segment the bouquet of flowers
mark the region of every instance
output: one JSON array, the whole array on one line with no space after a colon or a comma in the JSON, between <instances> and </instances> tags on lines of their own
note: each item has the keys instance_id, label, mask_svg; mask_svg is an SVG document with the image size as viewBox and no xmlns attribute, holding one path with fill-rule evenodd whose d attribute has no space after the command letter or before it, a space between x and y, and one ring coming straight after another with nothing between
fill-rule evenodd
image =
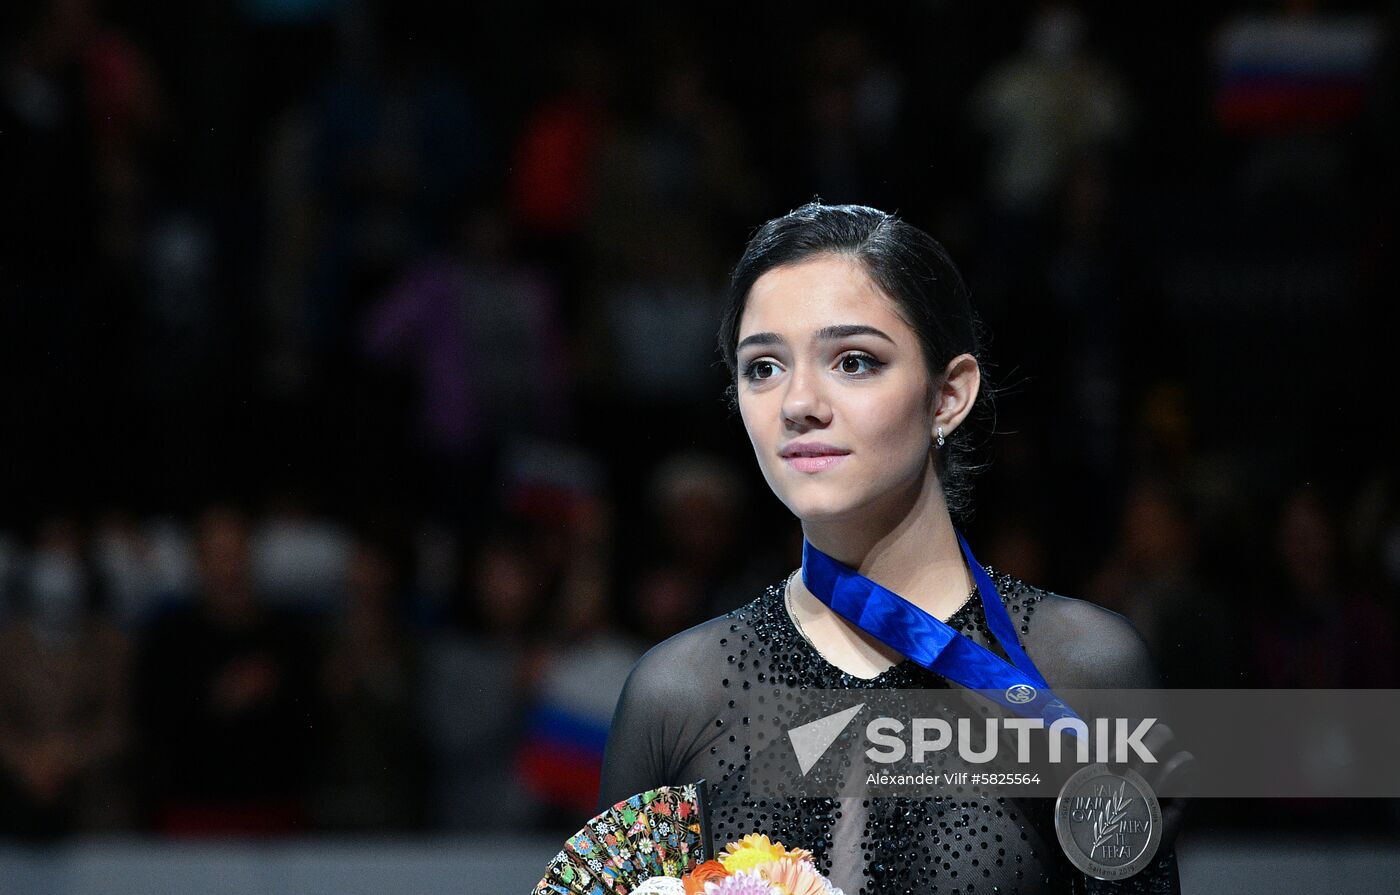
<instances>
[{"instance_id":1,"label":"bouquet of flowers","mask_svg":"<svg viewBox=\"0 0 1400 895\"><path fill-rule=\"evenodd\" d=\"M790 849L757 832L729 844L715 859L705 860L709 840L702 781L677 787L659 787L621 801L591 820L565 843L565 847L553 858L533 895L844 895L816 867L811 852L800 848Z\"/></svg>"},{"instance_id":2,"label":"bouquet of flowers","mask_svg":"<svg viewBox=\"0 0 1400 895\"><path fill-rule=\"evenodd\" d=\"M788 849L763 834L753 833L734 843L729 843L719 858L701 863L678 879L671 877L653 877L634 890L630 895L845 895L816 869L812 853L804 849Z\"/></svg>"}]
</instances>

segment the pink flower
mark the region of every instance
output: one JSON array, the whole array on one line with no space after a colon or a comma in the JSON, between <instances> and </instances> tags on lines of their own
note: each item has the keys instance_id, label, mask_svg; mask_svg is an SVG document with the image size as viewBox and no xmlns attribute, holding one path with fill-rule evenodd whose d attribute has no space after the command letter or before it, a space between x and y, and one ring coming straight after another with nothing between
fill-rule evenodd
<instances>
[{"instance_id":1,"label":"pink flower","mask_svg":"<svg viewBox=\"0 0 1400 895\"><path fill-rule=\"evenodd\" d=\"M781 895L780 890L758 876L739 871L725 878L718 883L710 882L705 883L705 895Z\"/></svg>"}]
</instances>

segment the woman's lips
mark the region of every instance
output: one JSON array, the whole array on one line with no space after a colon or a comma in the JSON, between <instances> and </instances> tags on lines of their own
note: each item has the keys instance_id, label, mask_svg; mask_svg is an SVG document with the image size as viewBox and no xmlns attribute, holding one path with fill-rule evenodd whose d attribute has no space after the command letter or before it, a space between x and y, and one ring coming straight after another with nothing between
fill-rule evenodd
<instances>
[{"instance_id":1,"label":"woman's lips","mask_svg":"<svg viewBox=\"0 0 1400 895\"><path fill-rule=\"evenodd\" d=\"M789 456L783 458L785 462L798 471L808 473L820 472L834 467L846 458L849 454L826 454L813 456Z\"/></svg>"}]
</instances>

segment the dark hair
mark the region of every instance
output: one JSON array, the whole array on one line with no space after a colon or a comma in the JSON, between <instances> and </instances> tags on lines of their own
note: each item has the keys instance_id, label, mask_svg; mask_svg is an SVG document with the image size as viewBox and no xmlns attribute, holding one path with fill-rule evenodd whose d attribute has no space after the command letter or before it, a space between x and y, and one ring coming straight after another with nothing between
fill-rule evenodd
<instances>
[{"instance_id":1,"label":"dark hair","mask_svg":"<svg viewBox=\"0 0 1400 895\"><path fill-rule=\"evenodd\" d=\"M970 462L975 427L967 424L988 418L992 395L981 355L980 323L972 312L969 293L961 275L943 246L923 231L890 214L860 205L825 205L816 200L762 225L752 236L733 271L718 334L719 349L729 372L728 395L731 407L737 406L737 347L739 324L752 286L766 271L829 254L847 255L858 261L872 280L894 303L898 312L917 334L931 380L938 381L951 358L967 352L978 359L984 377L972 413L947 439L944 448L935 453L935 464L951 517L962 522L970 512L971 477L981 467Z\"/></svg>"}]
</instances>

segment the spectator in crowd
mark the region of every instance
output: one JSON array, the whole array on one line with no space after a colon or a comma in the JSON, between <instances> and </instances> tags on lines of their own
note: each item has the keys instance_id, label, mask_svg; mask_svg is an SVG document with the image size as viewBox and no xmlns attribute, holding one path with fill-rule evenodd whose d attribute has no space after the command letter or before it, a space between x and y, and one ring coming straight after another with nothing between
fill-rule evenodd
<instances>
[{"instance_id":1,"label":"spectator in crowd","mask_svg":"<svg viewBox=\"0 0 1400 895\"><path fill-rule=\"evenodd\" d=\"M547 607L545 582L536 567L529 531L502 518L468 554L465 595L457 619L424 643L421 709L432 769L431 811L436 827L449 830L503 830L527 828L538 820L540 807L511 766L520 745L526 708L536 688L546 652L539 640Z\"/></svg>"},{"instance_id":2,"label":"spectator in crowd","mask_svg":"<svg viewBox=\"0 0 1400 895\"><path fill-rule=\"evenodd\" d=\"M198 591L190 602L173 607L152 622L141 643L136 685L152 823L157 830L175 834L239 833L280 833L307 829L308 793L317 726L314 642L300 619L266 605L254 589L250 573L249 522L240 511L216 504L202 512L197 525Z\"/></svg>"},{"instance_id":3,"label":"spectator in crowd","mask_svg":"<svg viewBox=\"0 0 1400 895\"><path fill-rule=\"evenodd\" d=\"M835 26L822 29L802 50L802 87L799 156L800 188L832 202L858 202L880 206L892 198L889 173L900 163L898 132L904 105L905 86L902 74L878 54L868 33L848 26Z\"/></svg>"},{"instance_id":4,"label":"spectator in crowd","mask_svg":"<svg viewBox=\"0 0 1400 895\"><path fill-rule=\"evenodd\" d=\"M127 638L94 608L92 580L78 526L72 519L50 519L42 527L21 588L21 610L0 631L0 791L0 834L28 837L124 829L132 823L128 768L131 740Z\"/></svg>"},{"instance_id":5,"label":"spectator in crowd","mask_svg":"<svg viewBox=\"0 0 1400 895\"><path fill-rule=\"evenodd\" d=\"M577 331L576 376L596 405L594 417L606 421L606 432L596 436L627 451L641 421L661 420L669 430L703 431L694 423L715 406L708 398L724 386L715 373L710 334L719 312L723 262L714 235L727 221L752 220L764 192L764 181L755 175L733 106L714 90L711 72L691 39L661 28L649 42L657 56L633 60L654 65L655 75L642 82L632 114L615 116L599 139L590 171L592 200L583 233L586 250L585 302ZM625 464L650 460L629 455L620 459Z\"/></svg>"},{"instance_id":6,"label":"spectator in crowd","mask_svg":"<svg viewBox=\"0 0 1400 895\"><path fill-rule=\"evenodd\" d=\"M1105 149L1126 135L1130 113L1127 92L1119 74L1093 57L1086 40L1087 20L1072 5L1052 4L1036 14L1028 25L1025 49L995 67L973 94L971 105L974 125L990 136L992 153L986 193L1003 212L1028 219L1047 211L1080 160Z\"/></svg>"},{"instance_id":7,"label":"spectator in crowd","mask_svg":"<svg viewBox=\"0 0 1400 895\"><path fill-rule=\"evenodd\" d=\"M279 495L268 504L250 538L249 552L254 588L267 602L308 616L329 614L340 607L336 598L346 591L353 549L352 538L340 524L312 510L305 499L295 495Z\"/></svg>"},{"instance_id":8,"label":"spectator in crowd","mask_svg":"<svg viewBox=\"0 0 1400 895\"><path fill-rule=\"evenodd\" d=\"M1254 613L1251 627L1255 672L1261 686L1277 688L1379 688L1396 686L1400 679L1400 670L1395 661L1397 641L1394 619L1371 593L1358 589L1340 554L1336 511L1318 486L1304 483L1293 488L1280 502L1273 538L1274 584L1268 589L1268 610Z\"/></svg>"},{"instance_id":9,"label":"spectator in crowd","mask_svg":"<svg viewBox=\"0 0 1400 895\"><path fill-rule=\"evenodd\" d=\"M760 545L744 539L746 506L741 476L728 462L710 454L688 450L664 459L652 473L647 514L655 522L656 552L661 564L651 570L663 580L680 577L698 592L699 601L689 605L690 617L671 618L683 627L748 602L756 592L784 571L771 551L774 545Z\"/></svg>"},{"instance_id":10,"label":"spectator in crowd","mask_svg":"<svg viewBox=\"0 0 1400 895\"><path fill-rule=\"evenodd\" d=\"M388 290L369 306L363 321L362 348L370 360L381 365L397 364L409 368L418 393L417 432L422 451L434 467L460 475L461 466L490 459L492 450L513 436L551 434L562 430L569 421L569 366L557 292L550 277L517 258L508 224L491 205L471 205L451 229L450 243L411 260ZM437 492L450 478L429 483L429 493ZM463 495L458 487L447 498L452 501ZM529 357L529 364L511 361Z\"/></svg>"},{"instance_id":11,"label":"spectator in crowd","mask_svg":"<svg viewBox=\"0 0 1400 895\"><path fill-rule=\"evenodd\" d=\"M600 142L612 123L616 73L609 48L595 36L583 35L564 38L545 55L545 66L552 81L544 96L524 110L522 126L510 150L508 205L510 220L521 229L528 256L565 272L571 282L581 273L578 240L595 196L590 179ZM572 302L565 308L570 320L575 320Z\"/></svg>"},{"instance_id":12,"label":"spectator in crowd","mask_svg":"<svg viewBox=\"0 0 1400 895\"><path fill-rule=\"evenodd\" d=\"M1349 530L1350 555L1359 572L1359 583L1378 595L1392 616L1396 613L1400 599L1400 471L1381 471L1370 476L1359 489L1352 509Z\"/></svg>"},{"instance_id":13,"label":"spectator in crowd","mask_svg":"<svg viewBox=\"0 0 1400 895\"><path fill-rule=\"evenodd\" d=\"M316 805L317 826L323 829L378 831L418 829L424 822L428 789L424 776L425 764L424 745L417 714L416 696L420 685L417 646L402 623L403 601L402 561L382 539L361 535L354 544L341 614L335 623L321 671L323 698L323 754Z\"/></svg>"},{"instance_id":14,"label":"spectator in crowd","mask_svg":"<svg viewBox=\"0 0 1400 895\"><path fill-rule=\"evenodd\" d=\"M159 569L152 545L131 514L117 510L104 513L95 523L90 534L94 571L106 601L105 609L111 619L128 633L137 631L159 596Z\"/></svg>"},{"instance_id":15,"label":"spectator in crowd","mask_svg":"<svg viewBox=\"0 0 1400 895\"><path fill-rule=\"evenodd\" d=\"M1238 685L1236 656L1241 646L1231 637L1237 623L1228 601L1204 578L1198 555L1197 532L1179 494L1165 482L1142 477L1128 491L1118 528L1119 538L1115 550L1090 583L1087 593L1089 599L1127 615L1147 643L1166 687L1222 687Z\"/></svg>"}]
</instances>

